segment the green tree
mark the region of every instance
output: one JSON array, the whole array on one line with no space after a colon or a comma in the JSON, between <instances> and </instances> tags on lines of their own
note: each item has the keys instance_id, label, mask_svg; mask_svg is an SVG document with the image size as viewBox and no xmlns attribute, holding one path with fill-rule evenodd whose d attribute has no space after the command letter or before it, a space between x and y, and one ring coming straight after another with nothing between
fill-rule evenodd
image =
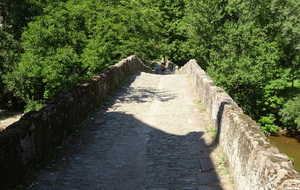
<instances>
[{"instance_id":1,"label":"green tree","mask_svg":"<svg viewBox=\"0 0 300 190\"><path fill-rule=\"evenodd\" d=\"M35 16L42 14L45 7L59 1L51 0L29 0L25 1L19 0L2 0L0 3L0 67L0 99L2 106L19 106L14 104L18 103L18 99L12 95L12 94L7 88L5 80L9 78L11 79L15 77L12 74L18 62L23 51L20 44L20 38L22 33L27 26L28 22L34 20Z\"/></svg>"},{"instance_id":2,"label":"green tree","mask_svg":"<svg viewBox=\"0 0 300 190\"><path fill-rule=\"evenodd\" d=\"M186 1L188 11L189 28L188 32L189 40L192 45L194 55L200 64L207 69L208 74L212 77L216 84L223 87L244 110L255 119L270 126L271 121L275 127L280 121L278 113L286 100L283 94L288 85L288 81L294 79L299 69L299 21L297 11L299 14L299 3L293 0L285 1L278 0L250 1L231 0L211 1L205 0L195 1Z\"/></svg>"},{"instance_id":3,"label":"green tree","mask_svg":"<svg viewBox=\"0 0 300 190\"><path fill-rule=\"evenodd\" d=\"M121 59L130 55L135 54L144 60L151 59L160 54L162 47L160 27L161 14L155 7L151 7L151 4L143 1L121 1L117 4L113 5L103 5L98 7L102 9L92 20L88 21L88 29L91 33L87 46L84 50L82 57L86 66L90 72L94 72L120 60Z\"/></svg>"},{"instance_id":4,"label":"green tree","mask_svg":"<svg viewBox=\"0 0 300 190\"><path fill-rule=\"evenodd\" d=\"M282 120L285 125L286 128L289 129L300 129L300 97L299 95L294 98L286 102L286 103L282 109L281 108L280 115L282 116Z\"/></svg>"},{"instance_id":5,"label":"green tree","mask_svg":"<svg viewBox=\"0 0 300 190\"><path fill-rule=\"evenodd\" d=\"M158 0L151 0L151 4L157 8L161 12L162 16L161 22L162 22L161 28L159 30L161 31L164 42L164 46L163 53L165 57L179 64L187 61L190 57L190 50L189 45L187 42L187 26L186 21L187 23L185 12L186 14L185 5L185 0L164 0L166 1Z\"/></svg>"},{"instance_id":6,"label":"green tree","mask_svg":"<svg viewBox=\"0 0 300 190\"><path fill-rule=\"evenodd\" d=\"M276 125L274 124L276 120L275 116L272 114L270 114L266 116L263 116L260 118L258 122L261 127L262 133L263 131L266 135L270 135L272 133L276 133L280 128Z\"/></svg>"},{"instance_id":7,"label":"green tree","mask_svg":"<svg viewBox=\"0 0 300 190\"><path fill-rule=\"evenodd\" d=\"M290 81L292 81L292 86L294 86L294 81L299 79L300 65L300 21L299 17L300 7L300 2L296 0L286 0L288 1L280 0L273 0L271 5L271 9L274 15L278 15L277 18L277 24L279 29L278 32L278 37L283 51L285 56L281 59L281 63L285 65L285 66L289 72L288 76Z\"/></svg>"},{"instance_id":8,"label":"green tree","mask_svg":"<svg viewBox=\"0 0 300 190\"><path fill-rule=\"evenodd\" d=\"M59 93L72 87L79 82L90 77L101 70L134 53L145 60L150 59L160 54L162 45L162 39L160 33L161 15L159 11L151 6L147 1L100 1L96 0L88 1L70 0L67 2L58 2L45 7L42 15L35 17L35 21L29 23L28 28L22 35L23 40L22 44L25 50L20 61L16 67L6 78L7 86L19 97L31 105L30 107L37 107L34 102L42 103L54 97Z\"/></svg>"},{"instance_id":9,"label":"green tree","mask_svg":"<svg viewBox=\"0 0 300 190\"><path fill-rule=\"evenodd\" d=\"M16 96L21 97L24 101L37 100L52 98L59 92L68 88L72 85L76 84L80 79L81 66L79 58L79 54L83 51L82 48L86 45L87 36L85 30L84 15L78 5L73 7L62 2L53 7L51 6L46 10L47 14L37 17L36 21L29 23L28 29L23 34L24 41L22 44L26 50L16 68L9 77L8 76L6 81L10 90L14 91ZM72 13L69 9L73 9Z\"/></svg>"},{"instance_id":10,"label":"green tree","mask_svg":"<svg viewBox=\"0 0 300 190\"><path fill-rule=\"evenodd\" d=\"M24 29L27 25L27 23L33 20L35 16L42 14L44 8L50 5L50 4L54 4L57 2L61 2L61 0L25 0L27 1L21 0L1 0L0 5L0 22L5 26L3 26L7 32L13 35L15 39L19 39ZM66 1L68 0L64 0L62 2Z\"/></svg>"},{"instance_id":11,"label":"green tree","mask_svg":"<svg viewBox=\"0 0 300 190\"><path fill-rule=\"evenodd\" d=\"M6 85L4 82L5 76L9 73L15 68L15 64L16 64L20 57L20 54L22 51L21 47L18 41L15 40L12 35L2 30L0 30L0 101L2 105L5 104L12 98L12 94L7 90ZM4 101L5 99L5 102L1 102Z\"/></svg>"}]
</instances>

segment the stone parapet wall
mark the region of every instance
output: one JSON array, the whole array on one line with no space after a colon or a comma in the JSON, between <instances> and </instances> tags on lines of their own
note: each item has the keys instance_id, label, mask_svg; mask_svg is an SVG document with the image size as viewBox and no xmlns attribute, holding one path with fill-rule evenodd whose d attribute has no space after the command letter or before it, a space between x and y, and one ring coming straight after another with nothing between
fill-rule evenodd
<instances>
[{"instance_id":1,"label":"stone parapet wall","mask_svg":"<svg viewBox=\"0 0 300 190\"><path fill-rule=\"evenodd\" d=\"M181 73L186 73L192 80L197 92L204 106L212 121L215 125L217 130L217 135L216 140L226 156L235 182L236 189L249 190L261 190L265 189L272 190L276 189L289 190L300 190L300 176L293 168L292 164L286 155L279 153L278 149L270 144L268 140L259 128L259 126L250 117L243 113L243 111L222 88L215 86L213 82L200 67L195 60L191 60L176 72Z\"/></svg>"},{"instance_id":2,"label":"stone parapet wall","mask_svg":"<svg viewBox=\"0 0 300 190\"><path fill-rule=\"evenodd\" d=\"M124 79L137 72L142 71L152 73L154 72L143 64L137 56L131 56L110 67L93 78L83 83L70 91L60 95L55 99L49 102L48 105L37 112L30 112L26 114L17 122L8 127L0 133L0 189L7 189L14 186L26 177L29 171L38 160L43 160L51 149L60 145L65 139L68 134L85 119L88 117L88 114L98 107L111 90L115 89Z\"/></svg>"}]
</instances>

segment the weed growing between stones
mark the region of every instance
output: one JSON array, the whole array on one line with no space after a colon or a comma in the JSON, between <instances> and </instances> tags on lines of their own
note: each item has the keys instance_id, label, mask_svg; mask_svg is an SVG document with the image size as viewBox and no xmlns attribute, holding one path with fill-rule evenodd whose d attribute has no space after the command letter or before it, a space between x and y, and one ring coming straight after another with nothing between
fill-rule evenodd
<instances>
[{"instance_id":1,"label":"weed growing between stones","mask_svg":"<svg viewBox=\"0 0 300 190\"><path fill-rule=\"evenodd\" d=\"M235 189L234 186L234 179L232 175L231 174L231 169L230 171L228 160L225 153L222 151L221 147L217 146L213 151L211 155L214 165L215 169L219 176L220 177L223 189L231 189L229 190Z\"/></svg>"},{"instance_id":2,"label":"weed growing between stones","mask_svg":"<svg viewBox=\"0 0 300 190\"><path fill-rule=\"evenodd\" d=\"M203 113L207 110L202 106L202 102L203 101L199 100L195 103L199 106L201 106L198 111L199 113Z\"/></svg>"},{"instance_id":3,"label":"weed growing between stones","mask_svg":"<svg viewBox=\"0 0 300 190\"><path fill-rule=\"evenodd\" d=\"M199 113L204 113L206 111L205 108L201 108L200 110L199 108Z\"/></svg>"},{"instance_id":4,"label":"weed growing between stones","mask_svg":"<svg viewBox=\"0 0 300 190\"><path fill-rule=\"evenodd\" d=\"M294 165L294 159L292 157L288 157L288 161L292 162Z\"/></svg>"},{"instance_id":5,"label":"weed growing between stones","mask_svg":"<svg viewBox=\"0 0 300 190\"><path fill-rule=\"evenodd\" d=\"M218 171L222 173L223 175L228 176L230 175L230 173L228 169L227 161L227 157L223 154L216 163L218 170ZM230 180L231 182L232 184L232 179Z\"/></svg>"},{"instance_id":6,"label":"weed growing between stones","mask_svg":"<svg viewBox=\"0 0 300 190\"><path fill-rule=\"evenodd\" d=\"M223 154L216 163L217 168L220 173L223 173L221 174L229 177L229 182L232 184L234 184L234 179L231 175L230 177L230 172L228 168L228 161L226 156L224 155L226 154Z\"/></svg>"},{"instance_id":7,"label":"weed growing between stones","mask_svg":"<svg viewBox=\"0 0 300 190\"><path fill-rule=\"evenodd\" d=\"M227 159L225 155L223 154L219 160L218 159L217 165L226 165Z\"/></svg>"},{"instance_id":8,"label":"weed growing between stones","mask_svg":"<svg viewBox=\"0 0 300 190\"><path fill-rule=\"evenodd\" d=\"M205 127L206 131L212 135L210 137L213 139L215 139L217 135L217 129L213 126L209 126Z\"/></svg>"},{"instance_id":9,"label":"weed growing between stones","mask_svg":"<svg viewBox=\"0 0 300 190\"><path fill-rule=\"evenodd\" d=\"M200 101L199 99L196 103L197 105L201 105L202 103L201 99Z\"/></svg>"}]
</instances>

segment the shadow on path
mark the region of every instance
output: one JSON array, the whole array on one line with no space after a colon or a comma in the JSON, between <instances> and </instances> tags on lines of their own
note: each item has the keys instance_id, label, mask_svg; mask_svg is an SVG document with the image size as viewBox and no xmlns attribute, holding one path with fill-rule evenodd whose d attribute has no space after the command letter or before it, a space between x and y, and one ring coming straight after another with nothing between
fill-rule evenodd
<instances>
[{"instance_id":1,"label":"shadow on path","mask_svg":"<svg viewBox=\"0 0 300 190\"><path fill-rule=\"evenodd\" d=\"M127 189L129 190L136 189L222 189L219 185L219 180L209 157L210 151L210 146L206 144L202 138L203 132L192 132L184 136L169 134L154 128L136 119L134 116L116 112L109 112L95 119L95 122L91 123L83 133L76 141L80 143L75 148L69 149L60 161L52 166L39 177L36 184L32 189Z\"/></svg>"},{"instance_id":2,"label":"shadow on path","mask_svg":"<svg viewBox=\"0 0 300 190\"><path fill-rule=\"evenodd\" d=\"M60 157L39 174L37 179L29 189L34 190L47 190L51 189L66 190L76 189L85 190L139 190L143 189L160 190L172 189L197 190L218 190L222 189L216 170L210 157L213 146L205 143L202 132L192 130L185 135L177 135L160 130L160 122L153 124L149 124L146 117L153 117L153 115L146 114L138 115L142 112L146 112L144 105L150 99L163 103L162 105L172 104L174 99L178 99L177 95L163 90L158 90L150 86L132 88L125 84L117 94L111 97L109 105L105 108L99 109L85 125L84 130L70 138L67 146ZM176 118L172 125L164 124L171 128L181 126L187 126L187 118ZM135 104L140 105L135 108L134 115L122 111ZM161 116L156 119L163 119ZM142 121L136 117L142 118Z\"/></svg>"},{"instance_id":3,"label":"shadow on path","mask_svg":"<svg viewBox=\"0 0 300 190\"><path fill-rule=\"evenodd\" d=\"M127 93L133 94L125 97L118 97L119 100L125 102L132 102L143 103L147 102L148 98L152 98L154 97L160 101L168 101L173 99L177 96L173 94L172 94L165 90L158 90L154 88L134 88L128 87L124 93L127 94L129 94Z\"/></svg>"}]
</instances>

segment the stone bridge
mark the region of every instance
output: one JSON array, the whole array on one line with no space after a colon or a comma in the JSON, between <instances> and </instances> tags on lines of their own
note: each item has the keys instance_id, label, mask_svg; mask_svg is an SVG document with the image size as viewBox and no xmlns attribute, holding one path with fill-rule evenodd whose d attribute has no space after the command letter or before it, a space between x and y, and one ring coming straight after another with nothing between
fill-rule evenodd
<instances>
[{"instance_id":1,"label":"stone bridge","mask_svg":"<svg viewBox=\"0 0 300 190\"><path fill-rule=\"evenodd\" d=\"M194 60L189 61L185 66L175 71L176 75L156 75L135 56L131 56L68 92L59 96L38 112L31 112L26 114L17 122L5 129L0 135L0 189L8 189L23 181L33 168L41 164L55 153L60 152L58 157L38 173L37 178L26 189L149 189L234 189L300 189L300 176L293 168L287 156L278 152L278 149L271 145L254 121L246 115L222 89L216 86ZM228 168L219 168L226 164Z\"/></svg>"}]
</instances>

